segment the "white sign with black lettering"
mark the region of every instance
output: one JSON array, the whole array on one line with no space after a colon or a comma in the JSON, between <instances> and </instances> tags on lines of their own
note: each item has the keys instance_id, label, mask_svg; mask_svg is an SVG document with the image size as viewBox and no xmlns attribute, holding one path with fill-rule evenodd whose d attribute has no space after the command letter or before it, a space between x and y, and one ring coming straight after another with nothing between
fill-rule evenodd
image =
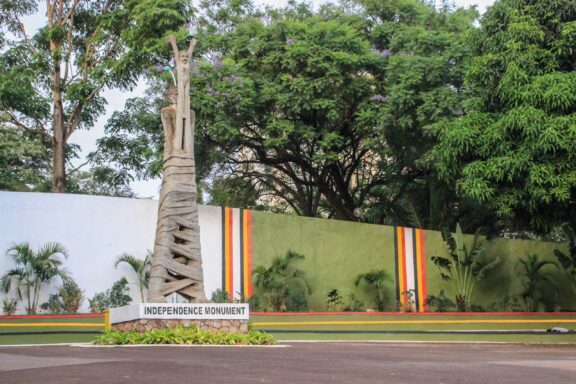
<instances>
[{"instance_id":1,"label":"white sign with black lettering","mask_svg":"<svg viewBox=\"0 0 576 384\"><path fill-rule=\"evenodd\" d=\"M199 304L177 303L145 303L143 304L135 304L117 308L110 309L110 320L112 324L139 319L196 320L212 319L225 320L245 320L249 319L249 304L223 304L203 303Z\"/></svg>"}]
</instances>

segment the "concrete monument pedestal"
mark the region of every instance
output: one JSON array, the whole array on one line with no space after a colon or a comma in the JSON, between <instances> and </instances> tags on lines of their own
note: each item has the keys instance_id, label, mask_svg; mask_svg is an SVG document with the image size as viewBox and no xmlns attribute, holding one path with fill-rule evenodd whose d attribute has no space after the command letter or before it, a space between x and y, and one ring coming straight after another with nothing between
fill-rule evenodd
<instances>
[{"instance_id":1,"label":"concrete monument pedestal","mask_svg":"<svg viewBox=\"0 0 576 384\"><path fill-rule=\"evenodd\" d=\"M165 328L175 328L181 325L188 327L194 324L200 329L213 331L232 332L240 332L244 333L248 331L249 308L248 304L224 304L202 303L187 304L179 303L170 304L164 303L146 303L142 304L134 304L118 308L110 308L110 323L112 329L123 331L135 330L142 331Z\"/></svg>"}]
</instances>

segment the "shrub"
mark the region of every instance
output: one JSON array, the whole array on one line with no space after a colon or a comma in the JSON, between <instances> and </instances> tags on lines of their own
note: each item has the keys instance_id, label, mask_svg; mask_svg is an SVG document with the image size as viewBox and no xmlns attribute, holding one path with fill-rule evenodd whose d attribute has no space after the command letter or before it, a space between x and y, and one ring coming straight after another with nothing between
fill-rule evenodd
<instances>
[{"instance_id":1,"label":"shrub","mask_svg":"<svg viewBox=\"0 0 576 384\"><path fill-rule=\"evenodd\" d=\"M388 280L388 276L384 270L374 270L367 273L358 275L353 283L357 286L364 284L366 289L373 297L374 303L378 311L383 311L386 303L386 281Z\"/></svg>"},{"instance_id":2,"label":"shrub","mask_svg":"<svg viewBox=\"0 0 576 384\"><path fill-rule=\"evenodd\" d=\"M271 266L267 268L263 266L256 267L252 273L256 288L261 291L260 302L262 309L276 311L301 311L307 309L307 296L310 292L310 288L303 271L297 268L292 265L296 262L304 259L304 256L292 251L288 251L284 257L278 257L273 260Z\"/></svg>"},{"instance_id":3,"label":"shrub","mask_svg":"<svg viewBox=\"0 0 576 384\"><path fill-rule=\"evenodd\" d=\"M50 294L49 297L48 301L40 305L40 309L48 312L49 314L54 315L62 313L63 309L63 306L60 300L60 298L58 294Z\"/></svg>"},{"instance_id":4,"label":"shrub","mask_svg":"<svg viewBox=\"0 0 576 384\"><path fill-rule=\"evenodd\" d=\"M111 289L110 289L105 292L97 293L89 300L89 304L91 313L100 313L109 308L121 307L129 304L132 300L131 296L128 293L128 281L124 277L114 283Z\"/></svg>"},{"instance_id":5,"label":"shrub","mask_svg":"<svg viewBox=\"0 0 576 384\"><path fill-rule=\"evenodd\" d=\"M214 303L230 303L231 301L229 295L227 291L221 289L217 289L212 293L211 300Z\"/></svg>"},{"instance_id":6,"label":"shrub","mask_svg":"<svg viewBox=\"0 0 576 384\"><path fill-rule=\"evenodd\" d=\"M366 310L365 305L362 301L360 301L352 292L348 297L348 301L344 308L344 311L351 312L362 312Z\"/></svg>"},{"instance_id":7,"label":"shrub","mask_svg":"<svg viewBox=\"0 0 576 384\"><path fill-rule=\"evenodd\" d=\"M132 300L131 296L127 293L129 292L128 283L127 279L124 277L114 283L111 289L107 291L108 301L108 308L112 308L121 307L129 304Z\"/></svg>"},{"instance_id":8,"label":"shrub","mask_svg":"<svg viewBox=\"0 0 576 384\"><path fill-rule=\"evenodd\" d=\"M95 294L92 299L89 299L89 305L91 314L92 313L102 313L104 310L108 308L108 298L106 293L105 292L101 292Z\"/></svg>"},{"instance_id":9,"label":"shrub","mask_svg":"<svg viewBox=\"0 0 576 384\"><path fill-rule=\"evenodd\" d=\"M554 262L546 260L539 260L538 254L526 254L526 257L518 260L517 266L520 271L523 290L520 295L525 305L525 310L531 312L537 310L540 304L545 304L546 299L550 299L550 295L546 293L551 289L556 293L557 289L553 284L553 276L546 267L548 266L558 268Z\"/></svg>"},{"instance_id":10,"label":"shrub","mask_svg":"<svg viewBox=\"0 0 576 384\"><path fill-rule=\"evenodd\" d=\"M185 345L200 344L229 345L269 345L277 343L271 335L261 332L250 330L246 333L218 332L209 331L200 329L195 326L187 327L180 326L176 328L155 329L150 331L142 332L132 331L124 332L113 330L106 331L92 342L95 344L107 345L146 344L187 344Z\"/></svg>"},{"instance_id":11,"label":"shrub","mask_svg":"<svg viewBox=\"0 0 576 384\"><path fill-rule=\"evenodd\" d=\"M327 297L326 303L329 310L336 311L341 311L344 301L343 303L343 298L340 294L336 288L334 288L328 292Z\"/></svg>"},{"instance_id":12,"label":"shrub","mask_svg":"<svg viewBox=\"0 0 576 384\"><path fill-rule=\"evenodd\" d=\"M75 281L71 279L66 279L63 283L59 289L58 294L61 300L63 312L66 314L74 314L78 313L78 311L84 300L84 293L79 287Z\"/></svg>"},{"instance_id":13,"label":"shrub","mask_svg":"<svg viewBox=\"0 0 576 384\"><path fill-rule=\"evenodd\" d=\"M2 308L3 314L7 316L11 316L14 315L17 309L17 304L18 300L16 299L12 299L4 298L2 302Z\"/></svg>"},{"instance_id":14,"label":"shrub","mask_svg":"<svg viewBox=\"0 0 576 384\"><path fill-rule=\"evenodd\" d=\"M435 312L447 312L456 307L454 303L446 296L443 290L441 290L438 296L430 295L426 296L425 305L429 307L433 307Z\"/></svg>"}]
</instances>

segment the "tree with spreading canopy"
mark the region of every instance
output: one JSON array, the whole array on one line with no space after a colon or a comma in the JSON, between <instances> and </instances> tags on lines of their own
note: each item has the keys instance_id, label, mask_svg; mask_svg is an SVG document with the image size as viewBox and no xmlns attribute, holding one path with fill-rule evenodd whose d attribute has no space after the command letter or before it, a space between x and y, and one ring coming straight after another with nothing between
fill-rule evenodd
<instances>
[{"instance_id":1,"label":"tree with spreading canopy","mask_svg":"<svg viewBox=\"0 0 576 384\"><path fill-rule=\"evenodd\" d=\"M461 118L441 121L433 130L439 142L431 154L439 174L445 180L455 184L459 195L479 202L482 206L495 210L500 217L513 221L516 227L545 232L558 225L568 223L573 229L576 225L576 88L576 52L574 45L576 34L576 8L573 0L538 1L534 0L498 0L484 15L480 28L471 35L471 43L475 52L475 57L467 73L466 83L468 100Z\"/></svg>"},{"instance_id":2,"label":"tree with spreading canopy","mask_svg":"<svg viewBox=\"0 0 576 384\"><path fill-rule=\"evenodd\" d=\"M0 124L33 135L52 144L49 153L52 157L50 168L53 176L52 192L64 192L66 187L66 174L67 144L72 134L79 129L89 129L104 111L106 103L101 92L107 88L131 89L136 84L142 68L158 60L164 48L159 45L167 31L175 30L189 19L190 3L184 0L157 1L153 0L110 0L99 2L84 0L46 0L45 5L45 20L40 29L33 34L26 30L22 17L39 12L40 1L18 0L10 2L0 2L0 43L4 49L0 55Z\"/></svg>"}]
</instances>

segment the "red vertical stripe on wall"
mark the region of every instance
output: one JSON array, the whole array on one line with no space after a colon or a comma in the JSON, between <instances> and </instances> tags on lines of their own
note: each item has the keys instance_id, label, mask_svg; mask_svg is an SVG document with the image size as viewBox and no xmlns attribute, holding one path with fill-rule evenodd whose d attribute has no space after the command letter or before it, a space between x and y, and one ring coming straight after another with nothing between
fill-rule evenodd
<instances>
[{"instance_id":1,"label":"red vertical stripe on wall","mask_svg":"<svg viewBox=\"0 0 576 384\"><path fill-rule=\"evenodd\" d=\"M250 298L252 295L252 252L251 229L251 211L245 210L247 216L246 219L246 246L247 252L246 259L247 279L245 287L247 287L246 298Z\"/></svg>"},{"instance_id":2,"label":"red vertical stripe on wall","mask_svg":"<svg viewBox=\"0 0 576 384\"><path fill-rule=\"evenodd\" d=\"M420 260L420 281L422 296L420 303L421 308L421 312L425 312L426 308L425 301L427 296L426 281L426 263L424 243L424 230L418 230L419 244L420 248L418 252Z\"/></svg>"}]
</instances>

